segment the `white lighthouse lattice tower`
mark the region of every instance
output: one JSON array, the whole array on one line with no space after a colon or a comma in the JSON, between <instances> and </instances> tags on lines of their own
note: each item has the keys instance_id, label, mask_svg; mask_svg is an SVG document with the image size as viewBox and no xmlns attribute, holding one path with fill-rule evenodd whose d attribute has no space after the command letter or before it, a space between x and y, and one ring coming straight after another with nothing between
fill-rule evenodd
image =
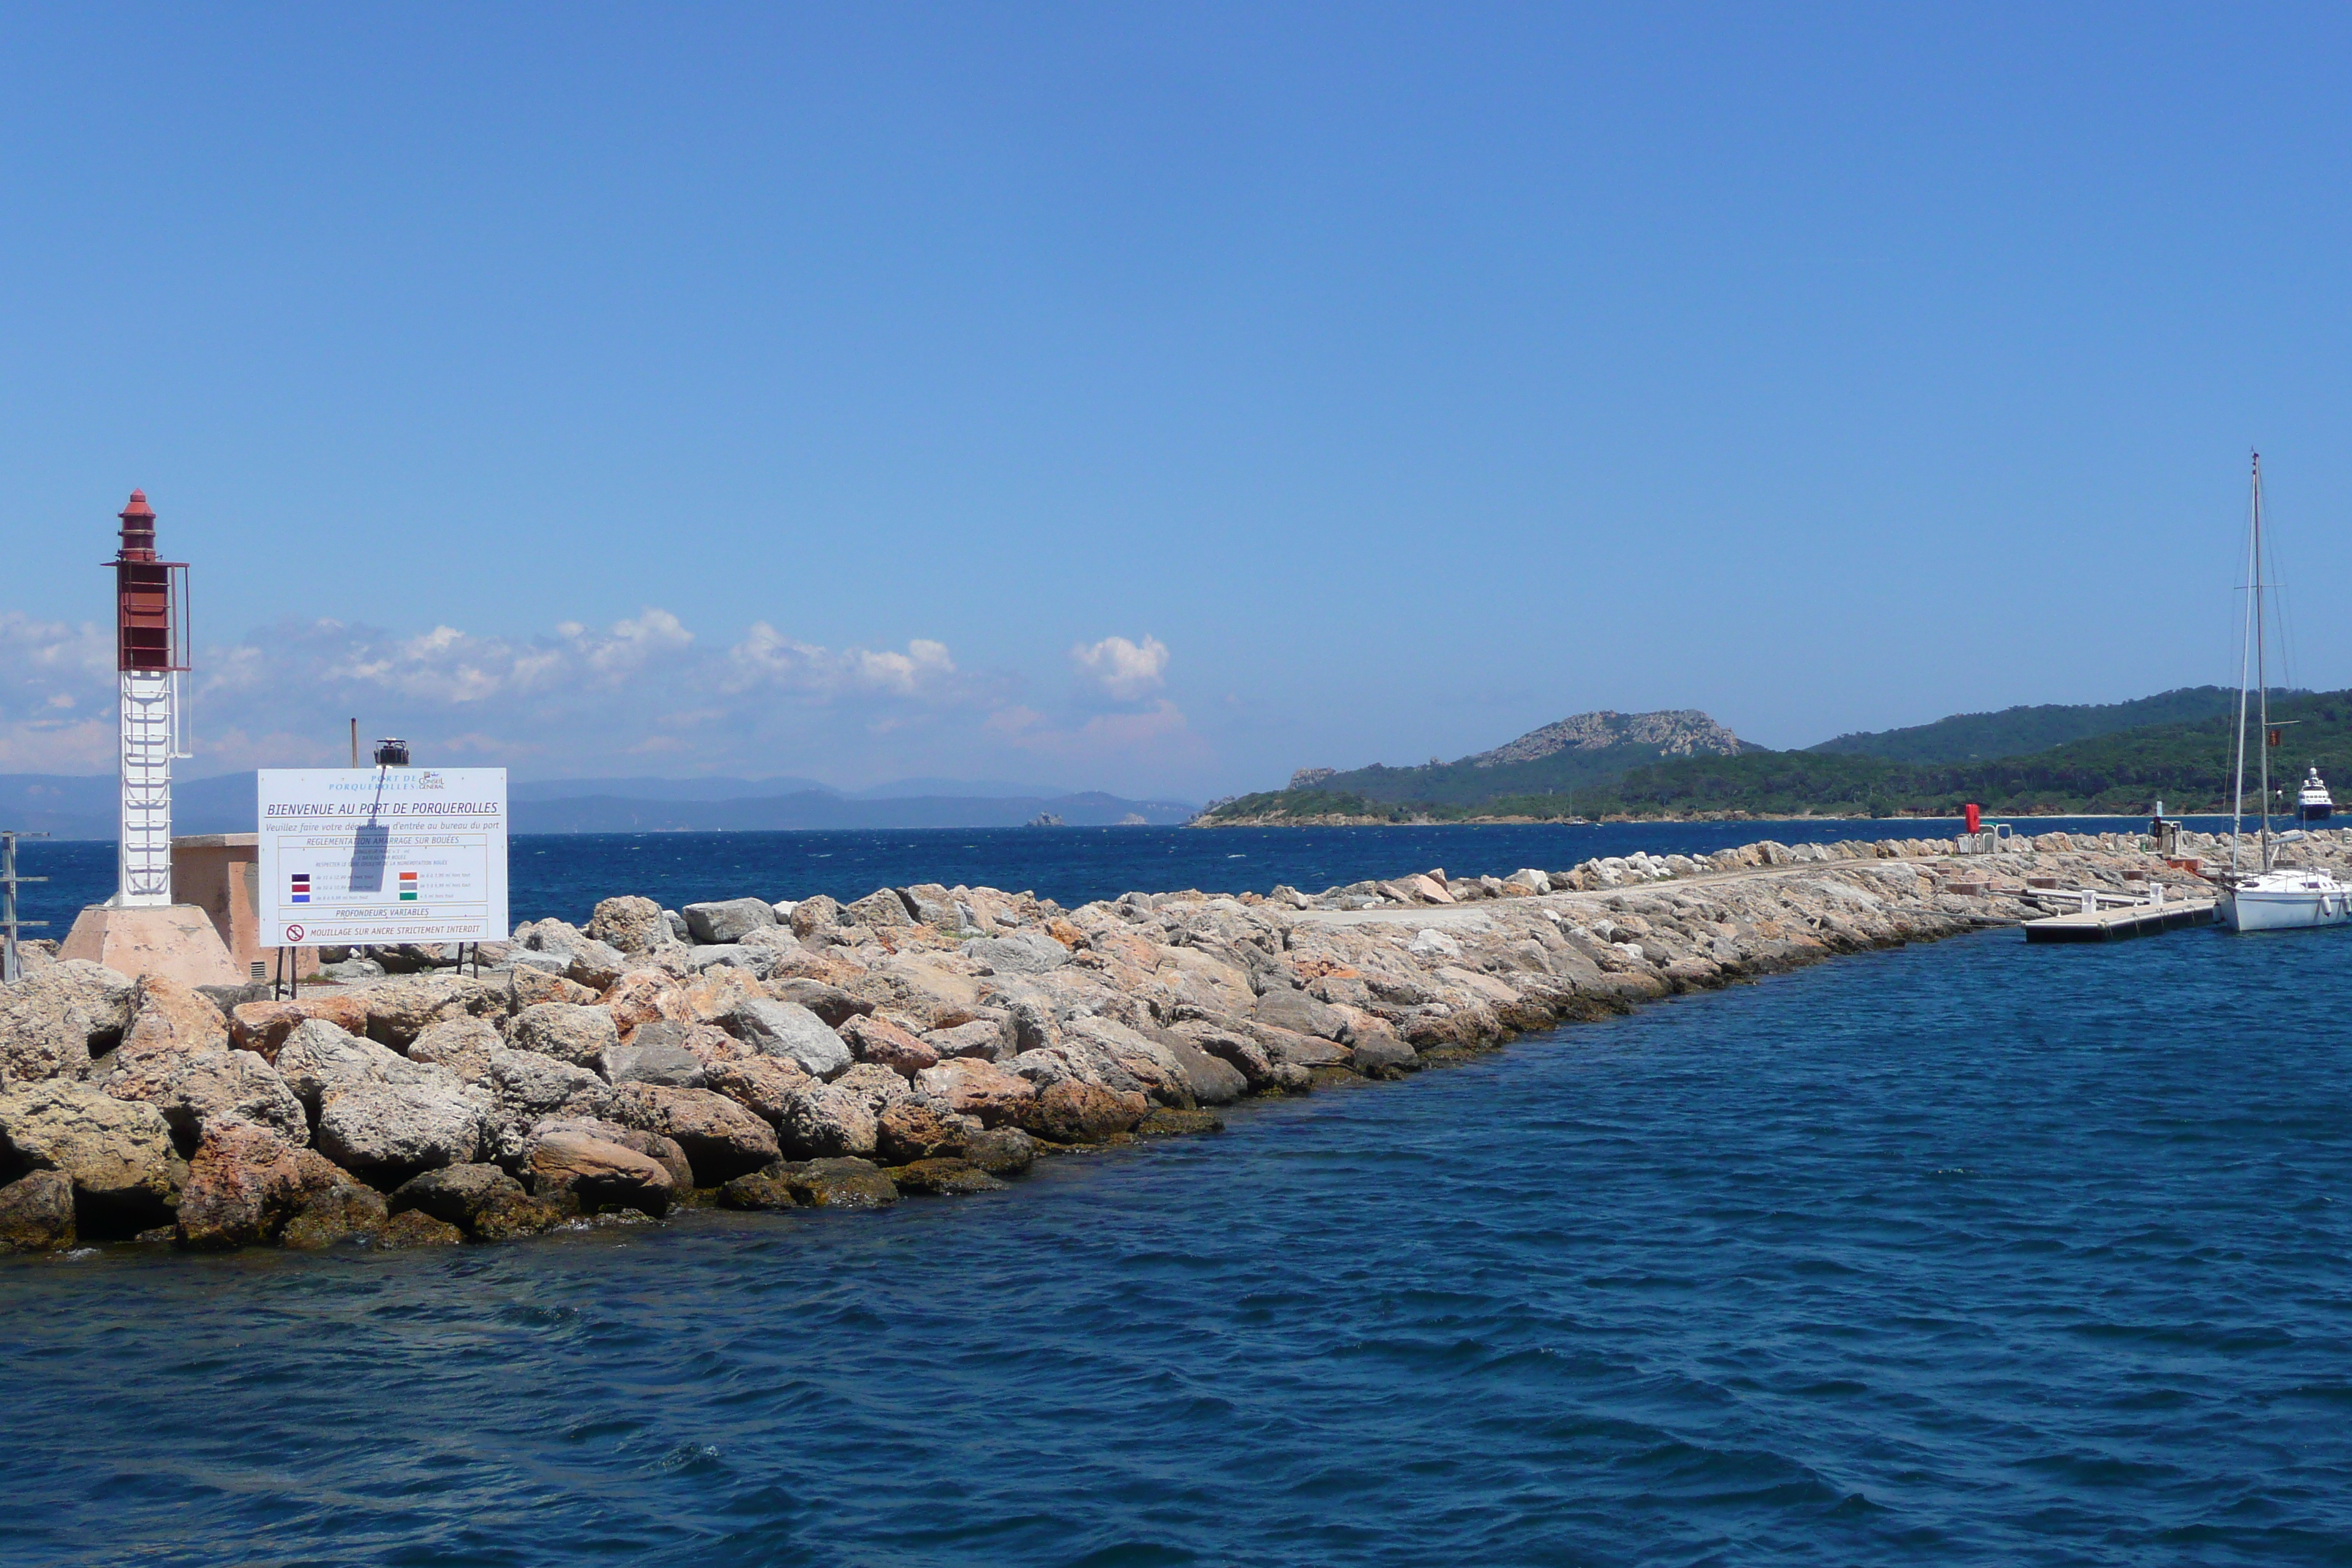
<instances>
[{"instance_id":1,"label":"white lighthouse lattice tower","mask_svg":"<svg viewBox=\"0 0 2352 1568\"><path fill-rule=\"evenodd\" d=\"M174 881L172 795L172 763L189 754L184 742L181 679L189 669L187 566L156 557L154 510L136 489L120 515L121 548L110 565L116 579L120 796L118 885L112 898L81 910L58 956L92 961L136 977L158 973L191 984L235 984L242 979L227 945L235 917L226 903L215 899L215 910L183 900Z\"/></svg>"},{"instance_id":2,"label":"white lighthouse lattice tower","mask_svg":"<svg viewBox=\"0 0 2352 1568\"><path fill-rule=\"evenodd\" d=\"M113 565L117 578L120 770L119 878L114 904L120 908L162 907L172 904L172 763L188 754L182 743L180 677L188 669L187 564L156 558L154 513L142 490L134 490L121 517L121 546Z\"/></svg>"}]
</instances>

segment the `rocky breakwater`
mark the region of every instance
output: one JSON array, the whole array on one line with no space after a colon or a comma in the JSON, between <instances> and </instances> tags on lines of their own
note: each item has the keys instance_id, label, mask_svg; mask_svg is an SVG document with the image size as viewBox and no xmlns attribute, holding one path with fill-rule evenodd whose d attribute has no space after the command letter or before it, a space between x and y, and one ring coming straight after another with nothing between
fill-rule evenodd
<instances>
[{"instance_id":1,"label":"rocky breakwater","mask_svg":"<svg viewBox=\"0 0 2352 1568\"><path fill-rule=\"evenodd\" d=\"M551 919L520 926L499 970L478 976L431 967L285 1001L216 1002L169 981L54 960L0 993L0 1250L33 1251L120 1237L196 1247L457 1245L593 1223L638 1223L694 1204L752 1210L883 1207L905 1196L993 1191L1043 1156L1220 1127L1219 1109L1249 1098L1402 1078L1532 1031L1827 958L2030 917L2034 882L2203 885L2126 837L2086 841L2052 835L2014 855L1952 857L1949 844L1907 840L1793 848L1767 841L1699 860L1640 857L1468 879L1432 871L1307 894L1135 893L1067 910L1028 895L933 884L776 904L752 897L667 911L642 897L606 899L584 929ZM2344 835L2318 835L2300 853L2341 860Z\"/></svg>"}]
</instances>

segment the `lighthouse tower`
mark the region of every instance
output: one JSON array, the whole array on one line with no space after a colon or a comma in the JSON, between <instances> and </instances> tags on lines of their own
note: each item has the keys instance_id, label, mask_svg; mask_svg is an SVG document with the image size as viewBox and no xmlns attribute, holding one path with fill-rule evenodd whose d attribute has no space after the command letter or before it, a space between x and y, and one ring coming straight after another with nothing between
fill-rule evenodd
<instances>
[{"instance_id":1,"label":"lighthouse tower","mask_svg":"<svg viewBox=\"0 0 2352 1568\"><path fill-rule=\"evenodd\" d=\"M119 681L120 834L118 889L112 903L119 908L164 907L172 904L171 775L173 760L187 755L181 743L179 677L189 668L187 644L187 566L156 557L155 514L142 490L134 490L120 518L121 542L115 562Z\"/></svg>"},{"instance_id":2,"label":"lighthouse tower","mask_svg":"<svg viewBox=\"0 0 2352 1568\"><path fill-rule=\"evenodd\" d=\"M181 676L189 669L187 564L157 558L154 512L142 490L134 490L120 517L120 546L110 565L115 578L119 693L120 816L117 890L106 903L83 910L60 950L60 958L88 958L134 977L160 973L190 984L236 984L240 978L223 938L205 909L174 901L171 793L172 762L185 755L181 721Z\"/></svg>"}]
</instances>

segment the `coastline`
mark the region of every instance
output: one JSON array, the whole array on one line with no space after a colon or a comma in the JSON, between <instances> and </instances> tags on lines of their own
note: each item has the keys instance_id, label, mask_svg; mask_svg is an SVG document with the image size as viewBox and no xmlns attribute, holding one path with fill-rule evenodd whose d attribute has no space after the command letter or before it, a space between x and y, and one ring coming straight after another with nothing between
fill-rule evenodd
<instances>
[{"instance_id":1,"label":"coastline","mask_svg":"<svg viewBox=\"0 0 2352 1568\"><path fill-rule=\"evenodd\" d=\"M1395 819L1361 815L1261 816L1224 818L1195 817L1181 826L1192 828L1310 826L1314 827L1531 826L1624 826L1705 822L1805 823L1846 822L1871 826L1906 824L1926 826L1960 823L1957 816L1929 816L1859 817L1831 813L1788 812L1762 813L1730 810L1636 816L1623 814L1606 814L1599 817L1499 815ZM2045 812L2007 812L1998 815L2001 821L2146 821L2148 813ZM2190 811L2172 816L2227 816L2226 808L2219 812Z\"/></svg>"},{"instance_id":2,"label":"coastline","mask_svg":"<svg viewBox=\"0 0 2352 1568\"><path fill-rule=\"evenodd\" d=\"M667 910L638 896L606 898L584 929L552 920L526 923L478 979L408 952L420 973L341 982L290 1001L247 1000L53 961L0 995L0 1249L33 1252L113 1239L195 1247L458 1245L583 1225L647 1223L682 1206L858 1208L998 1188L1043 1157L1220 1128L1226 1110L1255 1099L1406 1078L1531 1033L1859 952L2016 923L2039 912L2026 878L2113 889L2209 886L2130 834L2045 834L2001 855L1956 855L1951 840L1907 838L1789 847L1769 839L1702 858L1638 854L1507 878L1449 879L1439 869L1309 893L1134 893L1067 910L1028 894L931 884L776 904L753 896ZM2306 858L2343 865L2352 836L2339 829L2302 840ZM2211 836L2183 833L2179 856L2213 853Z\"/></svg>"}]
</instances>

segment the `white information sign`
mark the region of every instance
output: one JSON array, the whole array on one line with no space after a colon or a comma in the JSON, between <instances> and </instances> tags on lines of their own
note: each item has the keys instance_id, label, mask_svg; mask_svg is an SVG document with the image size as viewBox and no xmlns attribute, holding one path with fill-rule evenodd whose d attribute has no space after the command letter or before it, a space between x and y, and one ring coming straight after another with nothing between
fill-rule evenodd
<instances>
[{"instance_id":1,"label":"white information sign","mask_svg":"<svg viewBox=\"0 0 2352 1568\"><path fill-rule=\"evenodd\" d=\"M258 776L258 868L262 939L266 945L288 946L506 941L509 935L508 907L507 780L505 769L261 770Z\"/></svg>"}]
</instances>

